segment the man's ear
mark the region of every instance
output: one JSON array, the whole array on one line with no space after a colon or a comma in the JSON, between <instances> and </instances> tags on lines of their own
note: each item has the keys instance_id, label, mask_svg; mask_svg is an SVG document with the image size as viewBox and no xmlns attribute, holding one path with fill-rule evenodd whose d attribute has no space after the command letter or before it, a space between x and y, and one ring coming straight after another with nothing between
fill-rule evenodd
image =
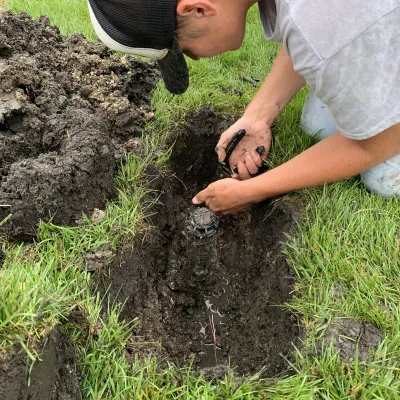
<instances>
[{"instance_id":1,"label":"man's ear","mask_svg":"<svg viewBox=\"0 0 400 400\"><path fill-rule=\"evenodd\" d=\"M217 14L217 10L214 4L209 0L181 0L177 6L177 15L183 17L191 15L195 15L197 17L202 17L213 16Z\"/></svg>"}]
</instances>

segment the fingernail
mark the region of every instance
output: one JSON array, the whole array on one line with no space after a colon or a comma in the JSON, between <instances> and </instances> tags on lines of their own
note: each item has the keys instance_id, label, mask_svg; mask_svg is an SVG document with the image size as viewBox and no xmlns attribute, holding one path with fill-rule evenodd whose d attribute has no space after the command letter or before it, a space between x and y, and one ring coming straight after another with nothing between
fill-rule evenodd
<instances>
[{"instance_id":1,"label":"fingernail","mask_svg":"<svg viewBox=\"0 0 400 400\"><path fill-rule=\"evenodd\" d=\"M199 199L198 201L197 197L195 197L192 199L192 203L196 205L200 204Z\"/></svg>"}]
</instances>

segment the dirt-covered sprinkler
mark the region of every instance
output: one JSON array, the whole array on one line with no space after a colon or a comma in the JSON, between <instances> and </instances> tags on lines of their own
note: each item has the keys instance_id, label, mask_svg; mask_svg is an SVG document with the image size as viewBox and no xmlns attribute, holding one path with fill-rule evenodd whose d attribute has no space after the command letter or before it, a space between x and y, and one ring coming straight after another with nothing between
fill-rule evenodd
<instances>
[{"instance_id":1,"label":"dirt-covered sprinkler","mask_svg":"<svg viewBox=\"0 0 400 400\"><path fill-rule=\"evenodd\" d=\"M189 214L187 228L189 233L193 234L195 237L200 239L207 238L214 236L217 232L219 220L217 215L208 209L204 207L199 208L195 209Z\"/></svg>"}]
</instances>

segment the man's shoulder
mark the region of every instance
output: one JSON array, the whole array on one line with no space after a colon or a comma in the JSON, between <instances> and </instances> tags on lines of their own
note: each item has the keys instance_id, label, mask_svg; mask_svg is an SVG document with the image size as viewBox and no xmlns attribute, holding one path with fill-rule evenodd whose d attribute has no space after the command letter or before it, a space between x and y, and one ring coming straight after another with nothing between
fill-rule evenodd
<instances>
[{"instance_id":1,"label":"man's shoulder","mask_svg":"<svg viewBox=\"0 0 400 400\"><path fill-rule=\"evenodd\" d=\"M400 0L369 1L367 0L314 0L276 0L281 2L280 12L286 15L292 26L299 33L310 48L314 51L316 56L321 60L329 58L352 42L380 20L400 7ZM398 29L398 27L387 27L387 29Z\"/></svg>"}]
</instances>

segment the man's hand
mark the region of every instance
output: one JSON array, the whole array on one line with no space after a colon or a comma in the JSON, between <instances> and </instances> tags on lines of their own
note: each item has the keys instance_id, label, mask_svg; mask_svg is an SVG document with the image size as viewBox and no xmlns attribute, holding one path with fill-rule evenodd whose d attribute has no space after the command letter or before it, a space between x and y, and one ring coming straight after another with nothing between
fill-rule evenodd
<instances>
[{"instance_id":1,"label":"man's hand","mask_svg":"<svg viewBox=\"0 0 400 400\"><path fill-rule=\"evenodd\" d=\"M243 117L222 134L216 147L216 151L218 156L219 162L224 161L226 156L225 150L229 142L235 134L241 129L246 129L246 134L236 147L229 160L229 165L231 170L238 168L238 174L232 177L245 180L258 173L259 169L262 165L263 159L265 159L269 151L271 144L271 131L266 121L252 121L245 117ZM260 146L264 146L265 152L260 156L255 150Z\"/></svg>"},{"instance_id":2,"label":"man's hand","mask_svg":"<svg viewBox=\"0 0 400 400\"><path fill-rule=\"evenodd\" d=\"M193 198L192 202L197 205L204 203L211 211L225 215L234 215L246 210L254 203L249 195L249 191L244 188L245 183L231 178L219 180L211 184L204 190L200 192Z\"/></svg>"}]
</instances>

